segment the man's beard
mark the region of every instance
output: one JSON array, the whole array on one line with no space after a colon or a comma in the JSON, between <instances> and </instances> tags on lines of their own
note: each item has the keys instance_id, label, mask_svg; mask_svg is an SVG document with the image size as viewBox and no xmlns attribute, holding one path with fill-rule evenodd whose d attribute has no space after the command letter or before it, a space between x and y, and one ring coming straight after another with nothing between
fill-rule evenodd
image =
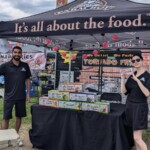
<instances>
[{"instance_id":1,"label":"man's beard","mask_svg":"<svg viewBox=\"0 0 150 150\"><path fill-rule=\"evenodd\" d=\"M18 57L13 56L13 59L16 61L20 61L20 59L22 58Z\"/></svg>"}]
</instances>

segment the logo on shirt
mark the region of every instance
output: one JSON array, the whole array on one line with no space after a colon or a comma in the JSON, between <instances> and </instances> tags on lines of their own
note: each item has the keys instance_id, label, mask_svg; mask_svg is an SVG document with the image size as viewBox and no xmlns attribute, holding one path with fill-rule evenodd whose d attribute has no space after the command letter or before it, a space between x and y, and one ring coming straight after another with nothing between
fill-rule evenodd
<instances>
[{"instance_id":1,"label":"logo on shirt","mask_svg":"<svg viewBox=\"0 0 150 150\"><path fill-rule=\"evenodd\" d=\"M22 68L21 71L26 71L26 69L24 68Z\"/></svg>"},{"instance_id":2,"label":"logo on shirt","mask_svg":"<svg viewBox=\"0 0 150 150\"><path fill-rule=\"evenodd\" d=\"M140 80L144 82L145 82L145 78L143 76Z\"/></svg>"}]
</instances>

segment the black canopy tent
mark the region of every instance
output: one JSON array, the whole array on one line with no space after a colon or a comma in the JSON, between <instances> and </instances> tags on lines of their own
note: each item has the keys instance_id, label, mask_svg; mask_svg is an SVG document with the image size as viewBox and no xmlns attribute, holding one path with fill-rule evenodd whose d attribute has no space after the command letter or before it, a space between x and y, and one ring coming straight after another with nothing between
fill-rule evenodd
<instances>
[{"instance_id":1,"label":"black canopy tent","mask_svg":"<svg viewBox=\"0 0 150 150\"><path fill-rule=\"evenodd\" d=\"M117 49L115 48L126 49L149 49L150 47L150 32L148 31L143 31L139 32L134 32L114 33L110 33L104 34L102 33L85 35L81 34L73 35L64 35L54 36L50 36L42 37L44 36L38 37L7 37L7 40L12 41L16 41L22 43L40 46L45 47L49 47L58 46L59 49L69 50L70 48L70 42L72 39L72 50L84 50L101 49L110 50L108 49L115 50ZM108 46L107 47L103 47L103 42L108 42ZM113 36L117 36L117 40L112 40ZM45 42L50 39L50 43Z\"/></svg>"},{"instance_id":2,"label":"black canopy tent","mask_svg":"<svg viewBox=\"0 0 150 150\"><path fill-rule=\"evenodd\" d=\"M77 0L63 7L58 8L54 10L32 16L11 21L4 22L0 22L0 37L3 38L26 37L33 36L31 37L38 36L46 36L51 39L53 39L56 44L60 44L61 43L60 47L64 47L69 50L72 49L80 50L83 46L88 48L92 47L92 49L101 48L101 44L107 37L107 32L109 37L113 36L110 33L133 32L146 31L150 31L150 5L138 4L130 2L126 0ZM119 40L133 39L137 42L138 38L137 37L142 38L139 36L132 37L127 38L127 34L126 36L119 37ZM69 41L73 41L71 48L70 46L71 42ZM105 32L105 36L101 35ZM145 35L144 33L140 35ZM39 144L35 142L37 145Z\"/></svg>"},{"instance_id":3,"label":"black canopy tent","mask_svg":"<svg viewBox=\"0 0 150 150\"><path fill-rule=\"evenodd\" d=\"M53 45L56 45L61 49L69 50L70 48L70 39L74 40L73 41L72 46L73 50L91 50L95 49L112 50L116 50L117 48L124 49L149 49L150 47L150 33L149 31L145 32L144 31L142 32L134 32L116 33L115 34L111 33L104 34L102 33L85 35L81 34L77 35L71 35L49 36L47 37L53 41ZM103 47L103 42L107 42L109 46ZM113 36L117 36L118 39L117 40L113 40L112 38Z\"/></svg>"},{"instance_id":4,"label":"black canopy tent","mask_svg":"<svg viewBox=\"0 0 150 150\"><path fill-rule=\"evenodd\" d=\"M59 48L69 50L70 48L70 42L72 39L72 50L100 49L102 44L105 40L109 42L109 48L117 48L115 47L124 48L128 47L132 48L148 48L149 47L150 32L144 32L150 30L150 5L147 5L135 3L125 0L77 0L62 7L49 11L39 14L15 20L3 22L2 20L0 23L0 38L7 38L8 40L21 42L41 46L48 46L36 40L27 40L23 37L46 37L53 40L54 44L59 46ZM112 41L111 36L117 32L118 41ZM127 43L125 47L115 42L120 42ZM139 39L143 41L139 45ZM104 32L106 36L101 36ZM131 33L125 33L133 31ZM131 43L133 43L131 47Z\"/></svg>"},{"instance_id":5,"label":"black canopy tent","mask_svg":"<svg viewBox=\"0 0 150 150\"><path fill-rule=\"evenodd\" d=\"M58 45L59 48L69 50L76 50L103 49L110 49L110 47L104 48L100 45L105 41L108 41L111 46L116 50L116 42L126 41L130 41L135 44L134 49L140 46L140 48L149 48L149 35L150 23L150 5L147 5L135 3L125 0L78 0L59 8L39 14L15 20L3 22L0 22L0 38L7 38L18 41L18 37L35 37L40 36L46 37L53 40L55 45ZM111 36L117 33L118 37L118 41L112 41ZM33 44L47 46L42 43L38 42L34 42ZM25 40L19 39L20 43L21 41L29 43L29 42ZM145 40L139 45L139 39ZM127 46L118 48L125 48L129 47L128 44ZM30 40L30 45L32 42Z\"/></svg>"},{"instance_id":6,"label":"black canopy tent","mask_svg":"<svg viewBox=\"0 0 150 150\"><path fill-rule=\"evenodd\" d=\"M64 35L88 34L103 33L111 33L137 31L145 31L150 29L150 5L147 5L135 3L125 0L78 0L59 8L50 11L35 15L15 20L12 21L0 22L0 37L11 37L27 36L25 37L32 36L41 36Z\"/></svg>"}]
</instances>

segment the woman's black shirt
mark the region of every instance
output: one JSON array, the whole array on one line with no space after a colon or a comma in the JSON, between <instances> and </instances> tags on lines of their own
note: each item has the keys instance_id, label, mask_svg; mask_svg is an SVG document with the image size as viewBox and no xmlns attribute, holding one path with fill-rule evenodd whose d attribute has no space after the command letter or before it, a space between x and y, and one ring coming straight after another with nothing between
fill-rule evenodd
<instances>
[{"instance_id":1,"label":"woman's black shirt","mask_svg":"<svg viewBox=\"0 0 150 150\"><path fill-rule=\"evenodd\" d=\"M138 83L131 77L133 76L130 76L127 81L125 85L127 92L124 94L128 95L127 97L127 101L138 103L147 103L147 98L143 93L138 85ZM150 91L150 72L149 74L146 70L144 73L137 77L148 90ZM136 72L135 73L136 75Z\"/></svg>"}]
</instances>

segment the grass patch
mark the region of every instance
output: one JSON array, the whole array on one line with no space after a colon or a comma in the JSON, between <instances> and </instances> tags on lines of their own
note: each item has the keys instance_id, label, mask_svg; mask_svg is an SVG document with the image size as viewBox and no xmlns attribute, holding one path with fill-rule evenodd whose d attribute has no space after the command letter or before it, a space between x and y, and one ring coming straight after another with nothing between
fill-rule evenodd
<instances>
[{"instance_id":1,"label":"grass patch","mask_svg":"<svg viewBox=\"0 0 150 150\"><path fill-rule=\"evenodd\" d=\"M149 120L148 128L145 132L144 130L143 138L146 143L148 147L148 150L150 150L150 122Z\"/></svg>"},{"instance_id":2,"label":"grass patch","mask_svg":"<svg viewBox=\"0 0 150 150\"><path fill-rule=\"evenodd\" d=\"M36 96L35 98L31 98L30 102L28 104L27 102L26 108L27 112L27 116L22 119L22 124L29 125L30 125L31 128L31 105L32 105L38 102L38 98ZM4 99L0 98L0 127L1 125L1 124L3 116L3 100ZM14 110L13 111L13 117L10 121L9 126L9 128L14 128L15 117Z\"/></svg>"}]
</instances>

